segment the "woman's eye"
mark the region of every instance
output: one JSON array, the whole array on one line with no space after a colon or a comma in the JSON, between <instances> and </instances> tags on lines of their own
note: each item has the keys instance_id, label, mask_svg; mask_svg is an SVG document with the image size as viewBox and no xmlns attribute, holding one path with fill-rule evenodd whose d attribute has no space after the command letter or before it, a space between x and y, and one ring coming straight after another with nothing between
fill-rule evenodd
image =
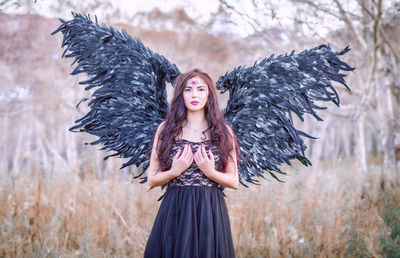
<instances>
[{"instance_id":1,"label":"woman's eye","mask_svg":"<svg viewBox=\"0 0 400 258\"><path fill-rule=\"evenodd\" d=\"M190 91L190 89L186 89L183 91L188 92Z\"/></svg>"},{"instance_id":2,"label":"woman's eye","mask_svg":"<svg viewBox=\"0 0 400 258\"><path fill-rule=\"evenodd\" d=\"M205 91L205 89L201 88L203 89L199 89L199 91Z\"/></svg>"}]
</instances>

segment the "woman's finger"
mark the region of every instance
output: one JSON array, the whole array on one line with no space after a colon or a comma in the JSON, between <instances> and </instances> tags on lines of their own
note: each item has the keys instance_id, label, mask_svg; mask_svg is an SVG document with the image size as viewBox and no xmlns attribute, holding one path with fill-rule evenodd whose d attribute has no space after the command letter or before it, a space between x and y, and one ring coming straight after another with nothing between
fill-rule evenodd
<instances>
[{"instance_id":1,"label":"woman's finger","mask_svg":"<svg viewBox=\"0 0 400 258\"><path fill-rule=\"evenodd\" d=\"M193 158L194 160L193 154L189 159L189 164L192 164L193 162Z\"/></svg>"},{"instance_id":2,"label":"woman's finger","mask_svg":"<svg viewBox=\"0 0 400 258\"><path fill-rule=\"evenodd\" d=\"M178 150L174 158L174 159L178 159L180 156L181 152L181 148L178 148Z\"/></svg>"},{"instance_id":3,"label":"woman's finger","mask_svg":"<svg viewBox=\"0 0 400 258\"><path fill-rule=\"evenodd\" d=\"M205 158L206 160L209 159L207 155L206 150L204 145L202 145L201 153L204 160Z\"/></svg>"},{"instance_id":4,"label":"woman's finger","mask_svg":"<svg viewBox=\"0 0 400 258\"><path fill-rule=\"evenodd\" d=\"M199 149L198 147L196 151L196 152L192 155L197 156L199 151Z\"/></svg>"},{"instance_id":5,"label":"woman's finger","mask_svg":"<svg viewBox=\"0 0 400 258\"><path fill-rule=\"evenodd\" d=\"M195 156L196 160L195 158L196 163L202 162L201 161L201 154L200 156L201 152L200 146L199 146L194 156Z\"/></svg>"},{"instance_id":6,"label":"woman's finger","mask_svg":"<svg viewBox=\"0 0 400 258\"><path fill-rule=\"evenodd\" d=\"M188 150L185 157L186 159L190 159L191 156L193 156L193 153L190 145L188 145Z\"/></svg>"},{"instance_id":7,"label":"woman's finger","mask_svg":"<svg viewBox=\"0 0 400 258\"><path fill-rule=\"evenodd\" d=\"M185 144L181 157L184 158L185 158L187 152L188 146L189 145Z\"/></svg>"},{"instance_id":8,"label":"woman's finger","mask_svg":"<svg viewBox=\"0 0 400 258\"><path fill-rule=\"evenodd\" d=\"M193 155L193 153L192 153L190 145L188 146L188 150L184 158L185 161L191 164L190 160Z\"/></svg>"},{"instance_id":9,"label":"woman's finger","mask_svg":"<svg viewBox=\"0 0 400 258\"><path fill-rule=\"evenodd\" d=\"M201 144L198 148L197 152L198 158L201 158L202 156L202 147Z\"/></svg>"},{"instance_id":10,"label":"woman's finger","mask_svg":"<svg viewBox=\"0 0 400 258\"><path fill-rule=\"evenodd\" d=\"M203 147L199 146L196 153L197 153L198 159L200 162L202 159L202 148Z\"/></svg>"},{"instance_id":11,"label":"woman's finger","mask_svg":"<svg viewBox=\"0 0 400 258\"><path fill-rule=\"evenodd\" d=\"M214 156L211 150L208 151L210 159L213 160L214 160Z\"/></svg>"}]
</instances>

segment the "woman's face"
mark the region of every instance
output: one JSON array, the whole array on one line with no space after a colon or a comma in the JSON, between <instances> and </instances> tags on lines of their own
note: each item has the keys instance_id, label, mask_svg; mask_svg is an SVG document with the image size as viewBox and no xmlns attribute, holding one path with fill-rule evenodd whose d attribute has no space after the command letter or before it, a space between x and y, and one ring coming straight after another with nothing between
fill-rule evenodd
<instances>
[{"instance_id":1,"label":"woman's face","mask_svg":"<svg viewBox=\"0 0 400 258\"><path fill-rule=\"evenodd\" d=\"M197 111L202 110L205 106L207 102L209 93L209 89L207 84L199 77L197 76L193 76L195 77L190 78L187 82L183 92L183 97L186 108L190 111Z\"/></svg>"}]
</instances>

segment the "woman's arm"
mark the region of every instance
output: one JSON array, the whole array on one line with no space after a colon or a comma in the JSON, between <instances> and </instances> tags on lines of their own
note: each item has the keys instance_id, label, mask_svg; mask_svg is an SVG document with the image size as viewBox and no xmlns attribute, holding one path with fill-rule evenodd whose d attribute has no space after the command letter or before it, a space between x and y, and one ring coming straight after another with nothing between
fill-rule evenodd
<instances>
[{"instance_id":1,"label":"woman's arm","mask_svg":"<svg viewBox=\"0 0 400 258\"><path fill-rule=\"evenodd\" d=\"M161 123L157 129L154 139L147 176L149 186L152 187L160 186L177 177L190 166L193 161L193 156L192 151L189 145L185 145L183 152L180 148L174 158L170 169L166 171L159 171L160 166L158 157L156 149L157 149L157 145L160 132L162 129L163 123Z\"/></svg>"},{"instance_id":2,"label":"woman's arm","mask_svg":"<svg viewBox=\"0 0 400 258\"><path fill-rule=\"evenodd\" d=\"M228 162L227 167L224 172L219 172L221 171L214 170L214 172L210 174L209 178L215 182L227 187L234 188L232 189L237 189L237 188L239 184L239 180L236 163L234 164L228 164L234 162Z\"/></svg>"},{"instance_id":3,"label":"woman's arm","mask_svg":"<svg viewBox=\"0 0 400 258\"><path fill-rule=\"evenodd\" d=\"M220 184L224 186L236 189L239 184L239 178L238 173L237 160L235 148L236 148L235 144L234 135L232 130L228 125L229 132L231 133L232 139L233 147L230 154L232 158L229 159L225 169L223 172L217 171L215 168L215 159L210 149L207 156L207 154L204 146L198 150L202 155L195 155L195 160L199 167L204 172L206 176L215 182Z\"/></svg>"}]
</instances>

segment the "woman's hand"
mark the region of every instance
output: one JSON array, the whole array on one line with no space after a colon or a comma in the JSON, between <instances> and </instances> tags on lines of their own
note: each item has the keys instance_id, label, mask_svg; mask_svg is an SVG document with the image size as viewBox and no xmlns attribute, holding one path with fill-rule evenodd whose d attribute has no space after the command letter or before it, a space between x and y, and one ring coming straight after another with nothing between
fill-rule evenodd
<instances>
[{"instance_id":1,"label":"woman's hand","mask_svg":"<svg viewBox=\"0 0 400 258\"><path fill-rule=\"evenodd\" d=\"M194 159L197 165L204 174L208 177L212 176L215 172L215 161L214 156L211 150L208 151L208 156L204 145L200 145L202 146L199 146L195 154L194 155Z\"/></svg>"},{"instance_id":2,"label":"woman's hand","mask_svg":"<svg viewBox=\"0 0 400 258\"><path fill-rule=\"evenodd\" d=\"M183 152L179 147L178 151L173 159L173 161L171 167L171 171L173 171L174 175L177 177L185 171L192 164L193 160L193 153L190 145L186 144L184 147Z\"/></svg>"}]
</instances>

